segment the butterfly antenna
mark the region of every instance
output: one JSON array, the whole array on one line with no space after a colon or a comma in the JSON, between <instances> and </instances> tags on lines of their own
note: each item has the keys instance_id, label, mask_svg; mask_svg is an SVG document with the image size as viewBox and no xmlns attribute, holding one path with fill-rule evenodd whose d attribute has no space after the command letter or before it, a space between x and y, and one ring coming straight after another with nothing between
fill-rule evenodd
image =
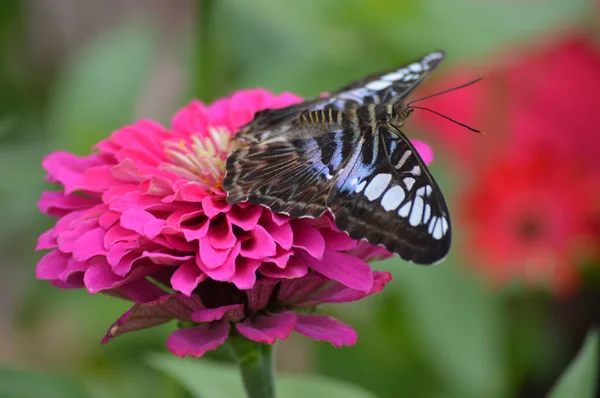
<instances>
[{"instance_id":1,"label":"butterfly antenna","mask_svg":"<svg viewBox=\"0 0 600 398\"><path fill-rule=\"evenodd\" d=\"M473 128L463 123L457 121L445 115L431 109L422 107L412 106L409 108L428 111L442 117L471 131L477 133L481 134L485 134L485 133L479 130Z\"/></svg>"},{"instance_id":2,"label":"butterfly antenna","mask_svg":"<svg viewBox=\"0 0 600 398\"><path fill-rule=\"evenodd\" d=\"M436 93L420 98L414 100L409 102L407 105L409 105L418 101L424 100L427 99L440 95L456 90L469 86L478 82L482 80L484 78L479 78L469 82L449 89Z\"/></svg>"}]
</instances>

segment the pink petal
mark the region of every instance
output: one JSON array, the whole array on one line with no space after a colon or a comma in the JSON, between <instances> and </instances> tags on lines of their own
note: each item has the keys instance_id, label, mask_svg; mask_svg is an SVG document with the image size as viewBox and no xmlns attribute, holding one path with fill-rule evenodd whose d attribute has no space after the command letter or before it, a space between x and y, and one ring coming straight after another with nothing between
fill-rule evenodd
<instances>
[{"instance_id":1,"label":"pink petal","mask_svg":"<svg viewBox=\"0 0 600 398\"><path fill-rule=\"evenodd\" d=\"M37 251L47 249L51 249L56 248L58 244L54 235L54 228L51 229L43 233L38 237L35 250Z\"/></svg>"},{"instance_id":2,"label":"pink petal","mask_svg":"<svg viewBox=\"0 0 600 398\"><path fill-rule=\"evenodd\" d=\"M225 201L224 197L211 195L206 197L202 200L202 207L206 215L210 218L212 218L221 213L226 212L230 210L232 206Z\"/></svg>"},{"instance_id":3,"label":"pink petal","mask_svg":"<svg viewBox=\"0 0 600 398\"><path fill-rule=\"evenodd\" d=\"M279 268L276 264L272 263L265 263L260 267L259 272L263 275L267 277L281 279L292 279L304 277L308 272L308 268L306 264L292 257L288 262L284 268Z\"/></svg>"},{"instance_id":4,"label":"pink petal","mask_svg":"<svg viewBox=\"0 0 600 398\"><path fill-rule=\"evenodd\" d=\"M415 148L426 165L428 165L433 162L434 158L433 150L432 149L428 144L422 141L414 139L411 139L411 142Z\"/></svg>"},{"instance_id":5,"label":"pink petal","mask_svg":"<svg viewBox=\"0 0 600 398\"><path fill-rule=\"evenodd\" d=\"M199 256L202 262L207 268L212 269L223 265L229 254L232 249L215 249L210 243L209 239L205 237L199 240Z\"/></svg>"},{"instance_id":6,"label":"pink petal","mask_svg":"<svg viewBox=\"0 0 600 398\"><path fill-rule=\"evenodd\" d=\"M248 297L248 309L253 312L256 312L264 310L269 302L273 293L273 290L278 281L274 279L261 279L255 284L254 289L246 290L246 294Z\"/></svg>"},{"instance_id":7,"label":"pink petal","mask_svg":"<svg viewBox=\"0 0 600 398\"><path fill-rule=\"evenodd\" d=\"M263 259L264 262L271 262L275 264L282 269L286 267L290 259L293 255L293 252L285 250L278 246L276 254L274 256L270 256Z\"/></svg>"},{"instance_id":8,"label":"pink petal","mask_svg":"<svg viewBox=\"0 0 600 398\"><path fill-rule=\"evenodd\" d=\"M235 265L235 273L230 280L238 289L243 290L252 289L255 284L256 280L256 273L257 269L261 266L262 262L259 260L245 258L240 256L241 257L237 257Z\"/></svg>"},{"instance_id":9,"label":"pink petal","mask_svg":"<svg viewBox=\"0 0 600 398\"><path fill-rule=\"evenodd\" d=\"M240 251L241 255L248 258L256 259L260 259L271 256L276 255L276 246L275 242L267 231L261 225L256 225L255 229L250 232L251 238L243 242Z\"/></svg>"},{"instance_id":10,"label":"pink petal","mask_svg":"<svg viewBox=\"0 0 600 398\"><path fill-rule=\"evenodd\" d=\"M194 100L176 113L171 122L174 130L181 130L192 133L201 133L202 135L206 134L207 128L209 121L210 113L205 105L201 102L197 100Z\"/></svg>"},{"instance_id":11,"label":"pink petal","mask_svg":"<svg viewBox=\"0 0 600 398\"><path fill-rule=\"evenodd\" d=\"M236 324L237 331L248 339L261 343L272 344L278 339L286 339L294 328L297 317L295 313L291 312L283 312L278 314L259 316L252 319L248 317L244 322Z\"/></svg>"},{"instance_id":12,"label":"pink petal","mask_svg":"<svg viewBox=\"0 0 600 398\"><path fill-rule=\"evenodd\" d=\"M146 279L140 279L121 286L118 289L105 291L104 293L112 295L133 301L138 304L151 302L164 296L165 292L155 285Z\"/></svg>"},{"instance_id":13,"label":"pink petal","mask_svg":"<svg viewBox=\"0 0 600 398\"><path fill-rule=\"evenodd\" d=\"M321 262L312 257L302 252L297 253L296 257L301 261L305 262L309 268L331 279L339 282L348 287L366 292L369 292L373 286L373 272L369 265L357 258L346 254L334 251L325 251Z\"/></svg>"},{"instance_id":14,"label":"pink petal","mask_svg":"<svg viewBox=\"0 0 600 398\"><path fill-rule=\"evenodd\" d=\"M163 324L173 320L173 319L169 314L158 311L154 312L155 308L136 305L118 319L109 329L101 342L102 344L106 344L115 337L134 331L145 329Z\"/></svg>"},{"instance_id":15,"label":"pink petal","mask_svg":"<svg viewBox=\"0 0 600 398\"><path fill-rule=\"evenodd\" d=\"M236 241L236 237L233 233L232 226L230 222L226 217L221 217L218 221L214 220L211 224L211 226L208 231L207 236L210 242L211 246L217 249L227 249L233 247Z\"/></svg>"},{"instance_id":16,"label":"pink petal","mask_svg":"<svg viewBox=\"0 0 600 398\"><path fill-rule=\"evenodd\" d=\"M162 324L170 321L176 319L184 321L191 321L190 315L195 311L203 307L203 306L198 296L190 297L179 295L171 295L165 294L157 299L150 302L135 305L115 322L111 327L103 340L104 343L117 336L133 331L147 328Z\"/></svg>"},{"instance_id":17,"label":"pink petal","mask_svg":"<svg viewBox=\"0 0 600 398\"><path fill-rule=\"evenodd\" d=\"M319 274L312 273L301 278L286 280L282 281L277 296L277 301L282 303L285 306L293 306L295 307L301 305L310 297L316 294L325 284L334 284L337 286L342 286L347 289L346 287L337 282L330 280Z\"/></svg>"},{"instance_id":18,"label":"pink petal","mask_svg":"<svg viewBox=\"0 0 600 398\"><path fill-rule=\"evenodd\" d=\"M153 252L143 251L143 257L148 258L155 264L173 266L181 264L189 260L194 258L194 256L181 254L181 255L172 254L157 252Z\"/></svg>"},{"instance_id":19,"label":"pink petal","mask_svg":"<svg viewBox=\"0 0 600 398\"><path fill-rule=\"evenodd\" d=\"M187 261L178 267L171 277L171 285L173 289L181 292L189 296L196 288L198 284L206 278L206 274L202 272L194 259Z\"/></svg>"},{"instance_id":20,"label":"pink petal","mask_svg":"<svg viewBox=\"0 0 600 398\"><path fill-rule=\"evenodd\" d=\"M297 248L302 248L311 256L318 260L321 259L325 250L325 241L319 230L313 227L305 226L294 226L293 230L294 232L294 241L293 246Z\"/></svg>"},{"instance_id":21,"label":"pink petal","mask_svg":"<svg viewBox=\"0 0 600 398\"><path fill-rule=\"evenodd\" d=\"M192 313L191 317L193 321L198 323L211 322L218 320L225 319L229 321L235 320L239 320L243 319L244 315L244 304L233 304L231 305L214 308L207 308L198 310Z\"/></svg>"},{"instance_id":22,"label":"pink petal","mask_svg":"<svg viewBox=\"0 0 600 398\"><path fill-rule=\"evenodd\" d=\"M358 338L357 332L349 326L334 318L326 316L302 315L297 315L297 322L294 329L298 332L318 341L325 341L329 342L338 348L345 346L351 346L355 344Z\"/></svg>"},{"instance_id":23,"label":"pink petal","mask_svg":"<svg viewBox=\"0 0 600 398\"><path fill-rule=\"evenodd\" d=\"M373 286L370 292L366 292L349 288L338 282L331 281L319 289L315 289L307 295L302 296L294 295L294 307L298 308L313 307L323 303L342 303L356 301L368 296L382 291L384 287L392 278L391 274L387 272L374 272ZM286 281L283 281L280 296L282 295ZM299 287L293 287L295 291Z\"/></svg>"},{"instance_id":24,"label":"pink petal","mask_svg":"<svg viewBox=\"0 0 600 398\"><path fill-rule=\"evenodd\" d=\"M117 284L123 280L123 277L114 273L111 266L104 260L99 259L92 264L91 264L84 277L84 283L89 293L93 294L105 289L113 288Z\"/></svg>"},{"instance_id":25,"label":"pink petal","mask_svg":"<svg viewBox=\"0 0 600 398\"><path fill-rule=\"evenodd\" d=\"M107 252L104 246L104 239L105 231L101 228L96 228L86 232L76 239L73 245L73 258L78 261L84 261L90 259L95 256L101 255L105 255Z\"/></svg>"},{"instance_id":26,"label":"pink petal","mask_svg":"<svg viewBox=\"0 0 600 398\"><path fill-rule=\"evenodd\" d=\"M119 276L124 277L128 275L131 271L134 263L144 258L143 253L138 250L131 250L121 257L117 263L111 266L114 273Z\"/></svg>"},{"instance_id":27,"label":"pink petal","mask_svg":"<svg viewBox=\"0 0 600 398\"><path fill-rule=\"evenodd\" d=\"M102 214L99 218L99 226L100 226L106 230L107 230L117 222L120 216L120 213L115 211L111 211L109 210Z\"/></svg>"},{"instance_id":28,"label":"pink petal","mask_svg":"<svg viewBox=\"0 0 600 398\"><path fill-rule=\"evenodd\" d=\"M158 219L148 212L139 208L130 208L122 213L120 220L121 226L128 229L136 232L141 235L151 238L155 237L159 233L161 228L165 225L165 221Z\"/></svg>"},{"instance_id":29,"label":"pink petal","mask_svg":"<svg viewBox=\"0 0 600 398\"><path fill-rule=\"evenodd\" d=\"M146 177L142 176L138 167L137 164L130 159L129 158L125 158L118 164L111 167L110 171L112 176L117 179L121 181L127 182L138 183L146 180Z\"/></svg>"},{"instance_id":30,"label":"pink petal","mask_svg":"<svg viewBox=\"0 0 600 398\"><path fill-rule=\"evenodd\" d=\"M347 253L348 254L359 258L366 262L384 259L392 256L392 254L384 248L380 246L373 245L365 241L360 241L355 249L352 250Z\"/></svg>"},{"instance_id":31,"label":"pink petal","mask_svg":"<svg viewBox=\"0 0 600 398\"><path fill-rule=\"evenodd\" d=\"M68 262L71 256L67 254L63 253L58 250L53 250L42 257L38 263L36 267L36 278L41 279L48 280L52 280L59 279L60 274L64 271L67 267Z\"/></svg>"},{"instance_id":32,"label":"pink petal","mask_svg":"<svg viewBox=\"0 0 600 398\"><path fill-rule=\"evenodd\" d=\"M292 219L288 216L271 212L269 212L270 214L271 219L276 225L280 226L286 224Z\"/></svg>"},{"instance_id":33,"label":"pink petal","mask_svg":"<svg viewBox=\"0 0 600 398\"><path fill-rule=\"evenodd\" d=\"M188 182L177 189L177 191L175 194L175 199L182 202L197 203L201 203L208 194L201 186L196 183L192 182Z\"/></svg>"},{"instance_id":34,"label":"pink petal","mask_svg":"<svg viewBox=\"0 0 600 398\"><path fill-rule=\"evenodd\" d=\"M60 274L59 279L62 281L67 281L71 279L76 275L79 275L86 271L89 267L89 261L82 262L78 262L71 257L67 263L67 268Z\"/></svg>"},{"instance_id":35,"label":"pink petal","mask_svg":"<svg viewBox=\"0 0 600 398\"><path fill-rule=\"evenodd\" d=\"M127 283L143 278L156 272L161 266L155 265L148 261L148 263L143 263L143 259L138 262L139 266L132 268L130 272L126 275L119 275L113 271L105 259L97 258L92 261L89 268L85 273L83 280L85 286L91 295L100 291L117 288Z\"/></svg>"},{"instance_id":36,"label":"pink petal","mask_svg":"<svg viewBox=\"0 0 600 398\"><path fill-rule=\"evenodd\" d=\"M70 211L88 208L98 203L97 200L74 194L65 194L64 192L54 191L43 191L39 201L38 202L38 206L41 212L52 216L59 217L64 215Z\"/></svg>"},{"instance_id":37,"label":"pink petal","mask_svg":"<svg viewBox=\"0 0 600 398\"><path fill-rule=\"evenodd\" d=\"M186 241L190 242L205 237L210 227L210 219L204 215L204 211L193 208L178 209L168 217L166 221L166 225L173 228L174 231L179 231L183 232Z\"/></svg>"},{"instance_id":38,"label":"pink petal","mask_svg":"<svg viewBox=\"0 0 600 398\"><path fill-rule=\"evenodd\" d=\"M112 165L102 165L104 166L99 166L85 170L80 179L77 189L84 189L87 191L98 192L102 192L113 186L117 186L123 183L112 175Z\"/></svg>"},{"instance_id":39,"label":"pink petal","mask_svg":"<svg viewBox=\"0 0 600 398\"><path fill-rule=\"evenodd\" d=\"M207 264L203 263L199 256L196 257L196 261L201 270L202 270L212 279L219 281L230 281L234 275L236 271L236 261L238 257L241 245L240 241L236 243L233 248L227 250L227 254L221 265L215 266L208 266Z\"/></svg>"},{"instance_id":40,"label":"pink petal","mask_svg":"<svg viewBox=\"0 0 600 398\"><path fill-rule=\"evenodd\" d=\"M118 242L113 245L107 253L106 258L107 262L113 267L115 267L122 263L122 259L134 249L137 249L139 246L136 240L131 242Z\"/></svg>"},{"instance_id":41,"label":"pink petal","mask_svg":"<svg viewBox=\"0 0 600 398\"><path fill-rule=\"evenodd\" d=\"M64 231L59 234L57 238L58 246L61 251L66 253L70 253L73 251L73 247L77 239L86 232L92 230L97 227L97 219L89 219L91 220L80 221L76 224L75 224L73 229ZM57 225L58 228L58 222Z\"/></svg>"},{"instance_id":42,"label":"pink petal","mask_svg":"<svg viewBox=\"0 0 600 398\"><path fill-rule=\"evenodd\" d=\"M43 159L42 164L44 168L49 174L48 179L53 182L58 182L64 186L66 192L71 192L77 188L84 171L92 167L100 165L104 163L100 155L93 155L85 157L80 157L64 151L60 151L52 153Z\"/></svg>"},{"instance_id":43,"label":"pink petal","mask_svg":"<svg viewBox=\"0 0 600 398\"><path fill-rule=\"evenodd\" d=\"M231 223L239 227L245 231L250 231L257 225L258 221L262 214L263 208L259 206L250 206L242 207L238 205L233 207L227 214L227 217Z\"/></svg>"},{"instance_id":44,"label":"pink petal","mask_svg":"<svg viewBox=\"0 0 600 398\"><path fill-rule=\"evenodd\" d=\"M187 329L181 329L172 333L167 340L167 348L175 355L182 358L188 355L197 358L205 354L207 351L215 349L226 341L228 337L230 328L229 322L224 321L210 323Z\"/></svg>"},{"instance_id":45,"label":"pink petal","mask_svg":"<svg viewBox=\"0 0 600 398\"><path fill-rule=\"evenodd\" d=\"M113 224L106 232L104 238L104 247L111 248L115 243L123 241L135 241L140 235L134 231L125 228L118 224Z\"/></svg>"},{"instance_id":46,"label":"pink petal","mask_svg":"<svg viewBox=\"0 0 600 398\"><path fill-rule=\"evenodd\" d=\"M358 242L348 236L345 232L337 231L330 229L321 229L320 231L326 243L327 250L345 251L353 249L357 246Z\"/></svg>"},{"instance_id":47,"label":"pink petal","mask_svg":"<svg viewBox=\"0 0 600 398\"><path fill-rule=\"evenodd\" d=\"M271 216L262 217L261 224L266 230L276 243L284 249L289 251L292 247L294 238L294 233L290 224L286 222L280 225L279 225L273 221Z\"/></svg>"}]
</instances>

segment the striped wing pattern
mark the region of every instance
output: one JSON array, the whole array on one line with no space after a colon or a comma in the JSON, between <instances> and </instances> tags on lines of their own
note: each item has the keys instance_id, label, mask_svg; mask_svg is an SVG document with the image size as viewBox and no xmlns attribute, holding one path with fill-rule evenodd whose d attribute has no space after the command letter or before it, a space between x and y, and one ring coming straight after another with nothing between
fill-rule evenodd
<instances>
[{"instance_id":1,"label":"striped wing pattern","mask_svg":"<svg viewBox=\"0 0 600 398\"><path fill-rule=\"evenodd\" d=\"M246 142L228 158L223 186L229 203L250 202L268 207L273 211L295 217L318 217L328 210L334 215L337 226L355 239L363 239L383 246L406 260L421 264L437 263L447 255L451 240L450 216L443 196L435 180L410 142L399 129L376 111L401 102L441 61L443 54L438 52L424 57L406 66L371 76L335 92L328 98L312 100L286 108L259 112L251 123L241 129L241 139Z\"/></svg>"}]
</instances>

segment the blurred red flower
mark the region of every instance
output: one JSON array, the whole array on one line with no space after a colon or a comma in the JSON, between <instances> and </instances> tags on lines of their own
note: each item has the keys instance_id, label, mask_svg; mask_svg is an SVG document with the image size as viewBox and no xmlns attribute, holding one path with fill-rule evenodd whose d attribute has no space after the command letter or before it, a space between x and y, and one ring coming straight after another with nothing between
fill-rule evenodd
<instances>
[{"instance_id":1,"label":"blurred red flower","mask_svg":"<svg viewBox=\"0 0 600 398\"><path fill-rule=\"evenodd\" d=\"M468 236L466 246L476 267L485 272L494 284L503 285L515 279L530 284L546 284L559 293L567 293L576 287L578 278L577 265L593 246L595 232L591 217L595 214L594 196L598 189L597 180L574 158L568 159L557 153L535 146L527 156L515 156L508 154L496 158L494 163L482 171L472 189L467 192L461 204L462 219L467 226Z\"/></svg>"},{"instance_id":2,"label":"blurred red flower","mask_svg":"<svg viewBox=\"0 0 600 398\"><path fill-rule=\"evenodd\" d=\"M520 58L509 56L497 57L499 67L489 73L484 71L452 77L437 90L455 86L483 75L485 79L476 85L424 101L425 105L489 133L484 139L429 113L422 112L418 115L421 121L432 126L463 167L474 185L462 195L460 208L467 233L466 248L477 266L490 276L493 283L502 285L515 278L529 283L548 283L558 293L565 293L577 287L578 268L600 242L599 224L600 194L600 135L597 130L600 123L600 52L583 34L549 46L542 53Z\"/></svg>"},{"instance_id":3,"label":"blurred red flower","mask_svg":"<svg viewBox=\"0 0 600 398\"><path fill-rule=\"evenodd\" d=\"M496 153L499 145L505 146L512 151L523 149L526 153L531 146L556 146L566 155L581 158L587 167L600 168L600 163L596 159L600 145L600 134L595 133L600 122L600 89L600 50L585 35L579 35L557 43L552 43L539 53L523 56L507 52L494 57L487 67L460 67L461 72L451 74L446 78L433 82L435 86L429 85L428 92L437 92L481 77L485 78L477 84L423 101L419 105L438 110L457 120L489 133L484 139L431 113L419 111L415 113L416 120L427 126L462 165L472 168L476 162L488 159L491 152Z\"/></svg>"}]
</instances>

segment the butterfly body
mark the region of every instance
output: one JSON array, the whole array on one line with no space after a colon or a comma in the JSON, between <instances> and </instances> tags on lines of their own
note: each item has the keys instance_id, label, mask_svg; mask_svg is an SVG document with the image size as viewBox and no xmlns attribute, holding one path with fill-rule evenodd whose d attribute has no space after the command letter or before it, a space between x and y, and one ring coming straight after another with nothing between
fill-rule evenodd
<instances>
[{"instance_id":1,"label":"butterfly body","mask_svg":"<svg viewBox=\"0 0 600 398\"><path fill-rule=\"evenodd\" d=\"M400 130L412 111L403 100L441 61L444 53L436 52L406 66L371 76L337 91L326 97L321 97L280 109L270 109L258 112L250 123L242 127L236 138L244 143L228 159L223 186L229 203L249 202L265 206L276 212L295 217L318 217L329 211L334 215L336 226L355 239L363 239L383 246L407 260L423 264L437 263L447 254L450 244L450 221L448 209L437 184L412 144Z\"/></svg>"}]
</instances>

